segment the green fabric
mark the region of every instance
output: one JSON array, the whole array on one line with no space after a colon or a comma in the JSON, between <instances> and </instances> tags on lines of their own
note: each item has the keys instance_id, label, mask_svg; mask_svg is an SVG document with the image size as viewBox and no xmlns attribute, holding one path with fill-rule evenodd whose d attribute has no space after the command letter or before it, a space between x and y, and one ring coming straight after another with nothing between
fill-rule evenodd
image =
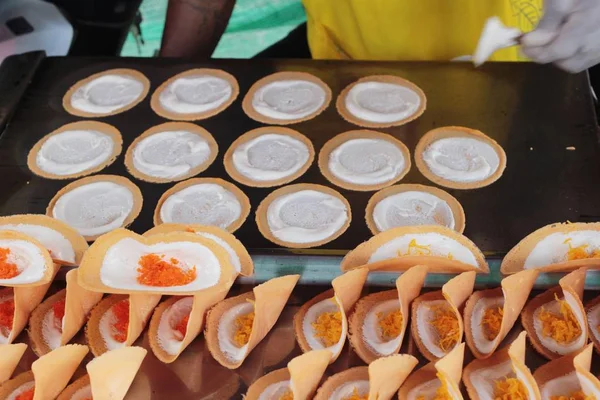
<instances>
[{"instance_id":1,"label":"green fabric","mask_svg":"<svg viewBox=\"0 0 600 400\"><path fill-rule=\"evenodd\" d=\"M216 58L249 58L283 38L292 30L306 20L305 12L300 0L237 0L227 28L213 55ZM144 0L140 8L143 18L141 28L145 43L139 50L132 32L129 34L121 52L121 56L134 56L151 57L155 55L160 47L168 0Z\"/></svg>"}]
</instances>

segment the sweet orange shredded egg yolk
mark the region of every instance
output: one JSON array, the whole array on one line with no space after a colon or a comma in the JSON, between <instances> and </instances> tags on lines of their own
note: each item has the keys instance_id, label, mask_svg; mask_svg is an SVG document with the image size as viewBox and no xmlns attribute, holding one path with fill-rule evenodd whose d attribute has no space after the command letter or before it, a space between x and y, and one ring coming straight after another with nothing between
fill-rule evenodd
<instances>
[{"instance_id":1,"label":"sweet orange shredded egg yolk","mask_svg":"<svg viewBox=\"0 0 600 400\"><path fill-rule=\"evenodd\" d=\"M381 330L381 334L384 339L395 338L399 336L402 328L403 317L399 309L397 310L386 313L381 312L377 313L378 323Z\"/></svg>"},{"instance_id":2,"label":"sweet orange shredded egg yolk","mask_svg":"<svg viewBox=\"0 0 600 400\"><path fill-rule=\"evenodd\" d=\"M554 295L556 301L560 302L560 315L546 311L543 306L539 314L539 318L542 323L542 334L546 337L550 337L559 343L565 344L571 342L580 336L582 332L581 328L570 307L566 301L559 299L556 293Z\"/></svg>"},{"instance_id":3,"label":"sweet orange shredded egg yolk","mask_svg":"<svg viewBox=\"0 0 600 400\"><path fill-rule=\"evenodd\" d=\"M9 336L8 335L12 329L15 309L14 301L11 297L11 299L4 301L0 305L0 329L5 336Z\"/></svg>"},{"instance_id":4,"label":"sweet orange shredded egg yolk","mask_svg":"<svg viewBox=\"0 0 600 400\"><path fill-rule=\"evenodd\" d=\"M342 334L342 316L340 311L335 312L324 312L318 315L317 319L310 324L313 328L315 338L321 339L321 340L326 347L332 346L339 342Z\"/></svg>"},{"instance_id":5,"label":"sweet orange shredded egg yolk","mask_svg":"<svg viewBox=\"0 0 600 400\"><path fill-rule=\"evenodd\" d=\"M503 308L499 307L490 307L484 311L483 317L481 321L481 325L484 329L484 333L485 337L489 340L494 340L497 336L500 330L503 316Z\"/></svg>"},{"instance_id":6,"label":"sweet orange shredded egg yolk","mask_svg":"<svg viewBox=\"0 0 600 400\"><path fill-rule=\"evenodd\" d=\"M63 299L56 302L52 305L52 309L54 314L56 328L62 331L62 321L65 314L65 311L66 299Z\"/></svg>"},{"instance_id":7,"label":"sweet orange shredded egg yolk","mask_svg":"<svg viewBox=\"0 0 600 400\"><path fill-rule=\"evenodd\" d=\"M236 329L233 339L236 344L241 347L247 344L249 340L251 334L255 316L255 312L251 312L248 314L237 317L235 321Z\"/></svg>"},{"instance_id":8,"label":"sweet orange shredded egg yolk","mask_svg":"<svg viewBox=\"0 0 600 400\"><path fill-rule=\"evenodd\" d=\"M281 400L294 400L293 393L289 390L288 390L278 399Z\"/></svg>"},{"instance_id":9,"label":"sweet orange shredded egg yolk","mask_svg":"<svg viewBox=\"0 0 600 400\"><path fill-rule=\"evenodd\" d=\"M595 400L595 396L587 396L582 390L578 390L578 391L573 392L568 395L552 396L550 396L550 400Z\"/></svg>"},{"instance_id":10,"label":"sweet orange shredded egg yolk","mask_svg":"<svg viewBox=\"0 0 600 400\"><path fill-rule=\"evenodd\" d=\"M600 258L600 250L596 249L588 253L586 249L589 245L585 244L579 246L573 247L571 243L572 239L568 237L563 243L568 245L569 249L567 252L567 260L576 260L594 258Z\"/></svg>"},{"instance_id":11,"label":"sweet orange shredded egg yolk","mask_svg":"<svg viewBox=\"0 0 600 400\"><path fill-rule=\"evenodd\" d=\"M408 245L406 253L398 252L399 257L400 256L417 255L430 255L431 253L430 245L419 245L416 240L417 239L411 239L411 240Z\"/></svg>"},{"instance_id":12,"label":"sweet orange shredded egg yolk","mask_svg":"<svg viewBox=\"0 0 600 400\"><path fill-rule=\"evenodd\" d=\"M148 254L143 256L139 259L137 271L139 274L137 278L138 283L149 286L158 286L162 287L181 286L188 284L196 279L196 268L195 266L188 270L184 270L178 266L179 260L172 258L167 261L163 259L165 255Z\"/></svg>"},{"instance_id":13,"label":"sweet orange shredded egg yolk","mask_svg":"<svg viewBox=\"0 0 600 400\"><path fill-rule=\"evenodd\" d=\"M27 390L16 396L15 400L33 400L34 394L34 388L30 388L32 389Z\"/></svg>"},{"instance_id":14,"label":"sweet orange shredded egg yolk","mask_svg":"<svg viewBox=\"0 0 600 400\"><path fill-rule=\"evenodd\" d=\"M8 262L8 257L11 252L9 248L0 248L0 279L8 279L13 278L19 275L20 273L16 264Z\"/></svg>"},{"instance_id":15,"label":"sweet orange shredded egg yolk","mask_svg":"<svg viewBox=\"0 0 600 400\"><path fill-rule=\"evenodd\" d=\"M113 331L113 337L117 342L121 343L125 342L127 338L127 334L129 323L129 300L125 299L118 302L112 307L112 312L116 319L112 325Z\"/></svg>"},{"instance_id":16,"label":"sweet orange shredded egg yolk","mask_svg":"<svg viewBox=\"0 0 600 400\"><path fill-rule=\"evenodd\" d=\"M366 400L368 399L368 395L366 394L362 396L361 396L356 388L355 387L352 393L349 397L346 397L342 400Z\"/></svg>"},{"instance_id":17,"label":"sweet orange shredded egg yolk","mask_svg":"<svg viewBox=\"0 0 600 400\"><path fill-rule=\"evenodd\" d=\"M494 398L496 400L527 400L528 398L526 390L522 382L516 378L507 378L503 380L495 381Z\"/></svg>"},{"instance_id":18,"label":"sweet orange shredded egg yolk","mask_svg":"<svg viewBox=\"0 0 600 400\"><path fill-rule=\"evenodd\" d=\"M184 338L187 332L187 327L189 319L189 315L185 315L177 324L176 323L175 330L178 331Z\"/></svg>"},{"instance_id":19,"label":"sweet orange shredded egg yolk","mask_svg":"<svg viewBox=\"0 0 600 400\"><path fill-rule=\"evenodd\" d=\"M434 314L433 318L428 322L435 328L439 341L438 346L445 352L451 350L458 342L460 338L460 331L458 318L454 310L448 305L436 305L430 307Z\"/></svg>"}]
</instances>

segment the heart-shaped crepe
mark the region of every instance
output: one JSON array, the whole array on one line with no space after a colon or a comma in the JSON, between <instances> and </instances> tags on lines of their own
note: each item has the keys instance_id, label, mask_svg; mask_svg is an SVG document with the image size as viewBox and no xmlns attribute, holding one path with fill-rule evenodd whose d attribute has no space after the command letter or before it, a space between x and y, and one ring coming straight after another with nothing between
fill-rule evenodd
<instances>
[{"instance_id":1,"label":"heart-shaped crepe","mask_svg":"<svg viewBox=\"0 0 600 400\"><path fill-rule=\"evenodd\" d=\"M91 312L85 331L87 342L93 354L97 357L108 351L132 345L143 331L153 311L161 299L161 295L153 294L132 294L128 295L110 295L99 302Z\"/></svg>"},{"instance_id":2,"label":"heart-shaped crepe","mask_svg":"<svg viewBox=\"0 0 600 400\"><path fill-rule=\"evenodd\" d=\"M526 333L522 332L511 344L496 352L490 357L486 359L475 359L464 368L463 380L471 400L499 399L518 399L541 400L539 389L529 369L525 364Z\"/></svg>"},{"instance_id":3,"label":"heart-shaped crepe","mask_svg":"<svg viewBox=\"0 0 600 400\"><path fill-rule=\"evenodd\" d=\"M15 344L0 344L0 385L9 380L17 366L27 348L27 345L23 343L19 343Z\"/></svg>"},{"instance_id":4,"label":"heart-shaped crepe","mask_svg":"<svg viewBox=\"0 0 600 400\"><path fill-rule=\"evenodd\" d=\"M600 296L593 299L586 304L585 307L588 325L588 334L597 351L600 352Z\"/></svg>"},{"instance_id":5,"label":"heart-shaped crepe","mask_svg":"<svg viewBox=\"0 0 600 400\"><path fill-rule=\"evenodd\" d=\"M461 378L465 347L464 343L460 343L441 359L435 362L431 362L413 373L408 377L400 388L397 399L404 400L440 399L457 400L462 400L463 398L459 387Z\"/></svg>"},{"instance_id":6,"label":"heart-shaped crepe","mask_svg":"<svg viewBox=\"0 0 600 400\"><path fill-rule=\"evenodd\" d=\"M416 358L407 354L396 354L386 357L380 358L374 361L367 367L355 367L336 374L327 379L319 389L313 400L343 400L354 399L389 400L393 398L406 379L418 363Z\"/></svg>"},{"instance_id":7,"label":"heart-shaped crepe","mask_svg":"<svg viewBox=\"0 0 600 400\"><path fill-rule=\"evenodd\" d=\"M461 315L459 310L471 294L473 289L476 275L474 271L470 271L461 274L449 280L440 291L429 292L418 297L412 302L411 325L411 331L416 344L422 354L430 361L435 361L445 356L462 341L464 329Z\"/></svg>"},{"instance_id":8,"label":"heart-shaped crepe","mask_svg":"<svg viewBox=\"0 0 600 400\"><path fill-rule=\"evenodd\" d=\"M72 400L95 399L122 400L127 393L148 351L140 347L127 347L110 351L92 360L86 365L87 375L78 379L67 387L56 400Z\"/></svg>"},{"instance_id":9,"label":"heart-shaped crepe","mask_svg":"<svg viewBox=\"0 0 600 400\"><path fill-rule=\"evenodd\" d=\"M526 269L535 269L546 272L567 272L584 266L594 269L600 268L600 223L555 223L543 227L530 234L523 239L514 247L509 252L505 257L501 265L501 273L510 274Z\"/></svg>"},{"instance_id":10,"label":"heart-shaped crepe","mask_svg":"<svg viewBox=\"0 0 600 400\"><path fill-rule=\"evenodd\" d=\"M261 342L274 326L281 313L299 278L299 275L288 275L272 279L254 288L252 292L248 292L241 295L223 300L211 309L206 318L205 338L208 348L215 360L226 368L235 369L242 365L249 353Z\"/></svg>"},{"instance_id":11,"label":"heart-shaped crepe","mask_svg":"<svg viewBox=\"0 0 600 400\"><path fill-rule=\"evenodd\" d=\"M84 325L91 310L102 298L103 294L86 290L77 285L77 269L69 271L66 275L66 288L44 300L32 313L28 332L33 351L39 356L46 354L55 349L68 343L79 331Z\"/></svg>"},{"instance_id":12,"label":"heart-shaped crepe","mask_svg":"<svg viewBox=\"0 0 600 400\"><path fill-rule=\"evenodd\" d=\"M234 271L226 251L214 241L189 232L174 232L143 237L125 229L118 229L102 236L95 241L85 255L79 269L79 284L86 289L106 293L148 293L178 295L195 294L212 287L229 287L234 277Z\"/></svg>"},{"instance_id":13,"label":"heart-shaped crepe","mask_svg":"<svg viewBox=\"0 0 600 400\"><path fill-rule=\"evenodd\" d=\"M237 276L238 273L244 276L251 276L254 272L254 267L253 262L248 252L242 243L232 234L225 230L215 226L211 226L192 224L187 224L163 223L145 232L143 235L148 236L173 232L192 232L208 239L212 240L226 251L229 257L230 262L234 268Z\"/></svg>"},{"instance_id":14,"label":"heart-shaped crepe","mask_svg":"<svg viewBox=\"0 0 600 400\"><path fill-rule=\"evenodd\" d=\"M570 273L559 280L559 286L554 287L535 297L527 304L521 315L521 322L526 331L535 350L548 359L553 359L582 349L587 342L588 329L586 315L582 302L586 273L586 268L581 268Z\"/></svg>"},{"instance_id":15,"label":"heart-shaped crepe","mask_svg":"<svg viewBox=\"0 0 600 400\"><path fill-rule=\"evenodd\" d=\"M362 289L367 278L368 270L363 267L346 273L336 278L332 282L333 289L327 291L318 295L304 304L294 316L294 327L296 338L303 352L325 349L331 351L331 362L335 361L340 354L345 343L348 331L348 324L347 315L360 297Z\"/></svg>"},{"instance_id":16,"label":"heart-shaped crepe","mask_svg":"<svg viewBox=\"0 0 600 400\"><path fill-rule=\"evenodd\" d=\"M46 284L51 282L54 276L56 268L48 251L41 243L32 237L19 232L8 230L0 231L0 286L16 287L37 286Z\"/></svg>"},{"instance_id":17,"label":"heart-shaped crepe","mask_svg":"<svg viewBox=\"0 0 600 400\"><path fill-rule=\"evenodd\" d=\"M351 251L345 256L341 264L342 271L347 271L368 264L369 268L384 271L403 271L415 265L427 265L432 273L453 273L473 270L479 273L488 273L489 269L483 255L473 242L458 232L442 226L407 226L390 229L374 236Z\"/></svg>"},{"instance_id":18,"label":"heart-shaped crepe","mask_svg":"<svg viewBox=\"0 0 600 400\"><path fill-rule=\"evenodd\" d=\"M331 353L327 350L317 350L308 352L296 357L289 362L286 368L273 371L260 378L250 386L245 397L246 400L272 399L286 399L291 395L293 400L310 400L318 386L331 358Z\"/></svg>"},{"instance_id":19,"label":"heart-shaped crepe","mask_svg":"<svg viewBox=\"0 0 600 400\"><path fill-rule=\"evenodd\" d=\"M378 358L398 353L401 347L408 323L410 312L410 303L419 295L427 273L427 266L415 266L400 275L396 281L396 290L384 291L368 295L357 302L354 311L348 319L350 342L355 351L364 362L368 364Z\"/></svg>"},{"instance_id":20,"label":"heart-shaped crepe","mask_svg":"<svg viewBox=\"0 0 600 400\"><path fill-rule=\"evenodd\" d=\"M0 388L0 399L16 399L20 394L24 398L30 398L34 400L52 400L56 399L66 386L81 362L89 351L87 346L74 344L58 348L34 361L30 371L25 372L6 382Z\"/></svg>"},{"instance_id":21,"label":"heart-shaped crepe","mask_svg":"<svg viewBox=\"0 0 600 400\"><path fill-rule=\"evenodd\" d=\"M505 278L501 282L501 287L474 292L466 303L464 311L464 321L466 341L474 356L481 359L489 357L495 350L513 327L527 301L532 288L538 275L538 270L529 270L520 272Z\"/></svg>"}]
</instances>

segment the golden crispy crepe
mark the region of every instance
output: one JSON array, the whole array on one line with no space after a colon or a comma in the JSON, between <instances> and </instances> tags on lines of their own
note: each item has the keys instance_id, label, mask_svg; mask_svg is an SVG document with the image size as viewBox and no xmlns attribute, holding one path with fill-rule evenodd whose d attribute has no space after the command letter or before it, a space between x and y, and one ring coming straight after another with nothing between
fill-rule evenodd
<instances>
[{"instance_id":1,"label":"golden crispy crepe","mask_svg":"<svg viewBox=\"0 0 600 400\"><path fill-rule=\"evenodd\" d=\"M568 272L584 266L594 270L600 267L600 248L596 244L600 238L600 223L555 223L543 227L533 232L520 241L504 258L501 265L501 273L506 274L512 274L524 269L535 269L546 272Z\"/></svg>"},{"instance_id":2,"label":"golden crispy crepe","mask_svg":"<svg viewBox=\"0 0 600 400\"><path fill-rule=\"evenodd\" d=\"M540 391L529 369L525 364L526 332L521 332L517 338L509 345L496 352L486 359L476 359L466 366L463 373L463 381L472 400L495 398L521 398L531 400L541 400Z\"/></svg>"},{"instance_id":3,"label":"golden crispy crepe","mask_svg":"<svg viewBox=\"0 0 600 400\"><path fill-rule=\"evenodd\" d=\"M588 334L596 349L596 351L600 352L600 295L585 304L585 309L588 325Z\"/></svg>"},{"instance_id":4,"label":"golden crispy crepe","mask_svg":"<svg viewBox=\"0 0 600 400\"><path fill-rule=\"evenodd\" d=\"M33 400L54 400L62 391L67 385L79 365L89 351L87 346L74 344L61 347L41 357L32 364L31 371L26 372L19 375L13 379L6 382L0 387L0 399L7 399L11 394L27 392L33 389Z\"/></svg>"},{"instance_id":5,"label":"golden crispy crepe","mask_svg":"<svg viewBox=\"0 0 600 400\"><path fill-rule=\"evenodd\" d=\"M17 366L27 348L27 345L23 343L19 343L15 344L0 344L0 385L9 380Z\"/></svg>"},{"instance_id":6,"label":"golden crispy crepe","mask_svg":"<svg viewBox=\"0 0 600 400\"><path fill-rule=\"evenodd\" d=\"M230 261L237 273L243 276L252 276L254 272L254 265L252 259L244 245L232 234L225 230L215 226L210 226L194 224L186 224L164 223L152 228L144 233L143 236L149 236L161 233L180 232L193 232L199 235L213 240L227 251Z\"/></svg>"},{"instance_id":7,"label":"golden crispy crepe","mask_svg":"<svg viewBox=\"0 0 600 400\"><path fill-rule=\"evenodd\" d=\"M465 343L460 343L446 355L436 362L431 362L410 375L401 386L397 398L401 400L429 399L437 398L455 400L462 400L463 398L459 387L462 373Z\"/></svg>"},{"instance_id":8,"label":"golden crispy crepe","mask_svg":"<svg viewBox=\"0 0 600 400\"><path fill-rule=\"evenodd\" d=\"M388 400L392 399L403 384L418 362L416 358L407 354L397 354L377 359L367 367L355 367L336 374L327 379L324 384L320 387L314 400L342 400L351 399Z\"/></svg>"},{"instance_id":9,"label":"golden crispy crepe","mask_svg":"<svg viewBox=\"0 0 600 400\"><path fill-rule=\"evenodd\" d=\"M231 369L235 369L242 365L248 355L265 337L272 330L300 276L296 275L288 275L272 279L254 288L252 292L248 292L241 295L223 300L211 309L206 318L205 338L208 348L215 360L225 367Z\"/></svg>"},{"instance_id":10,"label":"golden crispy crepe","mask_svg":"<svg viewBox=\"0 0 600 400\"><path fill-rule=\"evenodd\" d=\"M244 400L258 400L262 394L271 398L283 397L286 394L292 394L294 400L310 400L318 386L331 358L331 353L327 350L315 350L303 354L294 358L288 363L286 368L273 371L255 381L249 388Z\"/></svg>"},{"instance_id":11,"label":"golden crispy crepe","mask_svg":"<svg viewBox=\"0 0 600 400\"><path fill-rule=\"evenodd\" d=\"M58 400L71 400L74 395L81 393L82 396L89 393L85 398L119 400L124 399L145 357L147 352L144 348L138 347L126 347L119 349L110 351L90 361L86 366L88 374L77 380L67 387L58 398Z\"/></svg>"},{"instance_id":12,"label":"golden crispy crepe","mask_svg":"<svg viewBox=\"0 0 600 400\"><path fill-rule=\"evenodd\" d=\"M332 282L333 289L327 291L318 295L304 304L294 316L294 327L296 338L303 352L314 350L326 349L331 352L331 362L336 361L344 346L348 331L348 324L347 315L360 297L362 289L367 278L368 269L360 268L348 272L336 278Z\"/></svg>"},{"instance_id":13,"label":"golden crispy crepe","mask_svg":"<svg viewBox=\"0 0 600 400\"><path fill-rule=\"evenodd\" d=\"M358 267L367 265L371 270L390 271L404 271L415 265L427 265L431 273L454 273L473 270L479 273L488 273L489 269L484 256L474 243L464 236L451 229L440 226L409 226L394 228L378 234L358 246L347 254L342 261L341 266L342 271L347 271Z\"/></svg>"},{"instance_id":14,"label":"golden crispy crepe","mask_svg":"<svg viewBox=\"0 0 600 400\"><path fill-rule=\"evenodd\" d=\"M477 358L483 359L489 357L497 348L513 327L527 301L532 288L538 275L538 271L529 270L520 272L505 278L501 282L501 287L474 292L466 303L464 311L464 320L466 341L473 355Z\"/></svg>"},{"instance_id":15,"label":"golden crispy crepe","mask_svg":"<svg viewBox=\"0 0 600 400\"><path fill-rule=\"evenodd\" d=\"M521 322L526 331L535 350L548 359L554 359L566 354L581 350L587 342L588 329L585 311L581 300L583 295L586 273L586 268L581 268L572 272L560 279L559 286L554 287L535 297L527 304L521 315Z\"/></svg>"},{"instance_id":16,"label":"golden crispy crepe","mask_svg":"<svg viewBox=\"0 0 600 400\"><path fill-rule=\"evenodd\" d=\"M178 295L185 295L199 293L212 287L229 287L234 279L234 271L226 251L213 240L188 232L173 232L145 237L125 229L117 229L98 238L86 253L79 268L79 284L86 289L106 293L146 293ZM131 259L138 259L137 265L131 265ZM178 258L180 254L188 258Z\"/></svg>"},{"instance_id":17,"label":"golden crispy crepe","mask_svg":"<svg viewBox=\"0 0 600 400\"><path fill-rule=\"evenodd\" d=\"M429 292L418 297L412 302L411 323L412 336L421 353L430 361L435 361L445 356L454 348L462 342L464 329L461 315L459 310L471 294L473 290L476 275L474 271L470 271L461 274L449 280L440 291Z\"/></svg>"},{"instance_id":18,"label":"golden crispy crepe","mask_svg":"<svg viewBox=\"0 0 600 400\"><path fill-rule=\"evenodd\" d=\"M81 288L77 282L77 270L71 270L66 275L66 288L49 297L36 308L31 315L28 332L33 351L39 356L46 354L55 349L68 343L79 331L84 325L91 310L102 298L102 293L92 292Z\"/></svg>"},{"instance_id":19,"label":"golden crispy crepe","mask_svg":"<svg viewBox=\"0 0 600 400\"><path fill-rule=\"evenodd\" d=\"M17 231L4 230L0 230L0 285L10 287L29 287L43 285L51 282L54 276L56 268L50 255L48 250L37 240L32 237Z\"/></svg>"},{"instance_id":20,"label":"golden crispy crepe","mask_svg":"<svg viewBox=\"0 0 600 400\"><path fill-rule=\"evenodd\" d=\"M87 342L93 354L97 357L108 351L132 345L143 331L154 309L161 299L161 295L153 294L132 294L128 295L110 295L99 302L91 312L85 331Z\"/></svg>"},{"instance_id":21,"label":"golden crispy crepe","mask_svg":"<svg viewBox=\"0 0 600 400\"><path fill-rule=\"evenodd\" d=\"M400 275L396 281L396 290L384 291L368 295L357 302L355 309L348 319L350 343L361 359L368 364L380 357L398 353L401 347L408 323L410 312L410 304L420 293L427 274L428 266L415 266Z\"/></svg>"}]
</instances>

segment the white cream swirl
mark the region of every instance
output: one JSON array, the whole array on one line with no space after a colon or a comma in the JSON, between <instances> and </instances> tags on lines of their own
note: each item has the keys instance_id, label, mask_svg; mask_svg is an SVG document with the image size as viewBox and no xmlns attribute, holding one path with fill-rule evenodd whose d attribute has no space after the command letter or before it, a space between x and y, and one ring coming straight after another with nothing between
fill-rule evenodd
<instances>
[{"instance_id":1,"label":"white cream swirl","mask_svg":"<svg viewBox=\"0 0 600 400\"><path fill-rule=\"evenodd\" d=\"M190 114L208 112L218 108L229 100L233 93L233 89L230 83L225 79L216 76L200 74L198 75L190 75L178 78L172 82L160 93L159 98L160 105L165 109L172 112L180 114Z\"/></svg>"},{"instance_id":2,"label":"white cream swirl","mask_svg":"<svg viewBox=\"0 0 600 400\"><path fill-rule=\"evenodd\" d=\"M356 117L366 121L377 123L392 123L400 121L410 117L418 111L421 104L421 99L418 93L407 87L398 84L385 82L368 81L358 83L353 86L348 93L345 99L345 105L348 111Z\"/></svg>"},{"instance_id":3,"label":"white cream swirl","mask_svg":"<svg viewBox=\"0 0 600 400\"><path fill-rule=\"evenodd\" d=\"M109 114L120 109L128 106L138 100L144 91L144 84L131 76L127 75L111 74L106 74L98 77L83 85L76 90L71 97L70 102L73 108L80 111L97 114Z\"/></svg>"},{"instance_id":4,"label":"white cream swirl","mask_svg":"<svg viewBox=\"0 0 600 400\"><path fill-rule=\"evenodd\" d=\"M290 120L307 117L320 109L326 101L326 94L324 89L318 84L305 80L283 80L271 82L259 88L254 94L252 101L252 105L256 112L264 116L275 119L284 120Z\"/></svg>"}]
</instances>

